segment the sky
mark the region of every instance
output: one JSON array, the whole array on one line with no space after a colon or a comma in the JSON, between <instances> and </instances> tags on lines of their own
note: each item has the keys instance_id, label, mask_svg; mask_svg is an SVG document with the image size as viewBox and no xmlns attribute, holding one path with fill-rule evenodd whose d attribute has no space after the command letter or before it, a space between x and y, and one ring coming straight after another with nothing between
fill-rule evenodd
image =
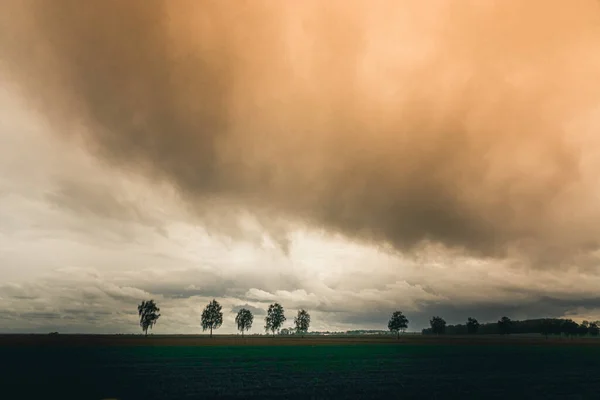
<instances>
[{"instance_id":1,"label":"sky","mask_svg":"<svg viewBox=\"0 0 600 400\"><path fill-rule=\"evenodd\" d=\"M138 333L137 303L154 298L162 312L154 333L199 333L202 308L215 297L223 304L224 320L220 333L235 333L235 313L244 306L256 314L252 333L262 333L267 305L279 301L286 311L288 328L299 308L311 312L312 330L385 329L391 312L401 309L410 320L409 331L419 331L436 314L455 324L474 316L484 323L506 315L514 319L553 317L600 320L600 134L600 2L593 0L481 0L475 1L307 0L302 2L244 1L90 0L84 7L76 0L5 0L0 7L0 332Z\"/></svg>"}]
</instances>

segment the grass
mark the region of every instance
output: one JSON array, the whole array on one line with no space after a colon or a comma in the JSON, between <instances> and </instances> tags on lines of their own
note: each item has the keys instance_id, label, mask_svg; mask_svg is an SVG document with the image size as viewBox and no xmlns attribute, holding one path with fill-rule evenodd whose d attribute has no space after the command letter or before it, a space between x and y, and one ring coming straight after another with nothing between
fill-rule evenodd
<instances>
[{"instance_id":1,"label":"grass","mask_svg":"<svg viewBox=\"0 0 600 400\"><path fill-rule=\"evenodd\" d=\"M487 338L488 342L473 342L458 338L436 338L409 337L399 342L386 337L324 338L306 338L299 346L297 338L278 338L250 337L245 344L235 337L199 337L171 336L142 338L134 336L64 336L49 339L45 336L23 336L16 346L16 337L0 337L1 376L5 377L4 390L11 395L5 398L34 399L100 399L107 398L130 399L243 398L387 398L595 398L600 388L600 346L564 341L559 346L540 338L501 338Z\"/></svg>"}]
</instances>

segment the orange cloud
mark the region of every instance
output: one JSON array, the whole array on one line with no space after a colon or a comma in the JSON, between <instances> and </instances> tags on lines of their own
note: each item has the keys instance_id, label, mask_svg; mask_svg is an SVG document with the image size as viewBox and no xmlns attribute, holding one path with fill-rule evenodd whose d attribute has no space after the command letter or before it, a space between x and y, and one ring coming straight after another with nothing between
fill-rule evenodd
<instances>
[{"instance_id":1,"label":"orange cloud","mask_svg":"<svg viewBox=\"0 0 600 400\"><path fill-rule=\"evenodd\" d=\"M387 244L407 252L427 241L485 256L524 255L541 266L574 260L598 247L598 137L595 132L600 122L600 8L595 0L565 1L411 1L253 2L183 1L89 1L84 9L74 0L5 2L0 28L1 68L20 84L33 106L40 107L60 131L84 135L93 151L110 162L174 184L202 214L208 201L225 201L269 216L290 218L364 241Z\"/></svg>"}]
</instances>

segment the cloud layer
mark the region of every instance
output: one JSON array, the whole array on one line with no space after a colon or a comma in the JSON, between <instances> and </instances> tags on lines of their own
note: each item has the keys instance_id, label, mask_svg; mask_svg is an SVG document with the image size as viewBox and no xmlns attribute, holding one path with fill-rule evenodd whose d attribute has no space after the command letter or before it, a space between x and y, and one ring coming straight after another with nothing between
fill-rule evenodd
<instances>
[{"instance_id":1,"label":"cloud layer","mask_svg":"<svg viewBox=\"0 0 600 400\"><path fill-rule=\"evenodd\" d=\"M385 243L405 252L427 240L483 256L525 255L539 265L559 264L598 247L598 139L594 132L599 120L598 97L600 90L600 8L595 0L584 0L569 5L557 0L460 2L439 0L434 3L376 1L279 3L257 1L232 5L211 1L92 1L83 9L77 1L52 1L5 1L1 29L3 71L9 71L27 95L66 134L82 135L92 150L110 163L174 184L201 217L206 217L215 202L249 210L272 221L280 216L368 242Z\"/></svg>"},{"instance_id":2,"label":"cloud layer","mask_svg":"<svg viewBox=\"0 0 600 400\"><path fill-rule=\"evenodd\" d=\"M483 260L437 250L435 246L417 258L395 255L318 230L296 228L289 236L288 254L283 254L263 232L251 215L244 215L244 225L263 238L259 241L234 240L214 235L191 219L172 192L96 161L72 143L58 141L48 134L44 123L15 98L0 93L0 279L0 332L35 332L140 333L135 309L141 300L152 298L158 302L163 314L155 333L200 333L199 319L203 307L214 297L223 303L224 324L219 333L235 333L234 314L242 305L255 311L254 333L262 332L264 312L272 301L279 301L285 308L289 324L299 307L310 310L313 330L384 329L392 311L399 309L409 316L411 330L420 330L432 315L443 315L450 323L463 322L468 315L491 322L506 314L513 318L552 316L597 319L600 307L597 296L598 274L591 270L585 273L572 269L536 271L508 261Z\"/></svg>"},{"instance_id":3,"label":"cloud layer","mask_svg":"<svg viewBox=\"0 0 600 400\"><path fill-rule=\"evenodd\" d=\"M137 331L135 307L143 298L155 297L163 311L162 332L197 333L201 307L213 297L221 298L226 313L223 332L234 332L234 312L244 305L256 311L255 333L261 331L261 314L273 300L282 302L290 317L301 306L311 310L315 329L384 328L390 313L399 308L409 316L412 329L421 329L433 314L441 314L451 323L463 322L468 315L490 322L506 314L514 318L557 316L597 319L600 169L600 4L594 0L567 3L561 0L405 1L378 0L226 3L208 0L89 0L84 8L77 0L4 0L0 7L0 324L3 330L96 332Z\"/></svg>"}]
</instances>

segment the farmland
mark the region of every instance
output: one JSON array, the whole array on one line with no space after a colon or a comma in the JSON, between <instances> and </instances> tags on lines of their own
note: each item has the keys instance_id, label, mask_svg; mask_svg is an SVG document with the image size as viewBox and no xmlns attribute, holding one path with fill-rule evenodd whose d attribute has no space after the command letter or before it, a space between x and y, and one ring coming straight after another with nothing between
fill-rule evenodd
<instances>
[{"instance_id":1,"label":"farmland","mask_svg":"<svg viewBox=\"0 0 600 400\"><path fill-rule=\"evenodd\" d=\"M107 398L131 399L240 398L395 398L401 394L407 397L434 398L449 398L461 396L495 398L508 396L522 398L562 398L575 393L575 398L593 398L600 386L600 347L597 340L546 340L538 337L510 338L480 338L478 342L459 337L434 338L407 336L398 341L388 337L352 337L284 338L217 336L212 339L202 336L158 336L145 338L138 336L20 336L0 336L0 356L3 360L1 373L5 380L4 388L16 398L102 399Z\"/></svg>"}]
</instances>

